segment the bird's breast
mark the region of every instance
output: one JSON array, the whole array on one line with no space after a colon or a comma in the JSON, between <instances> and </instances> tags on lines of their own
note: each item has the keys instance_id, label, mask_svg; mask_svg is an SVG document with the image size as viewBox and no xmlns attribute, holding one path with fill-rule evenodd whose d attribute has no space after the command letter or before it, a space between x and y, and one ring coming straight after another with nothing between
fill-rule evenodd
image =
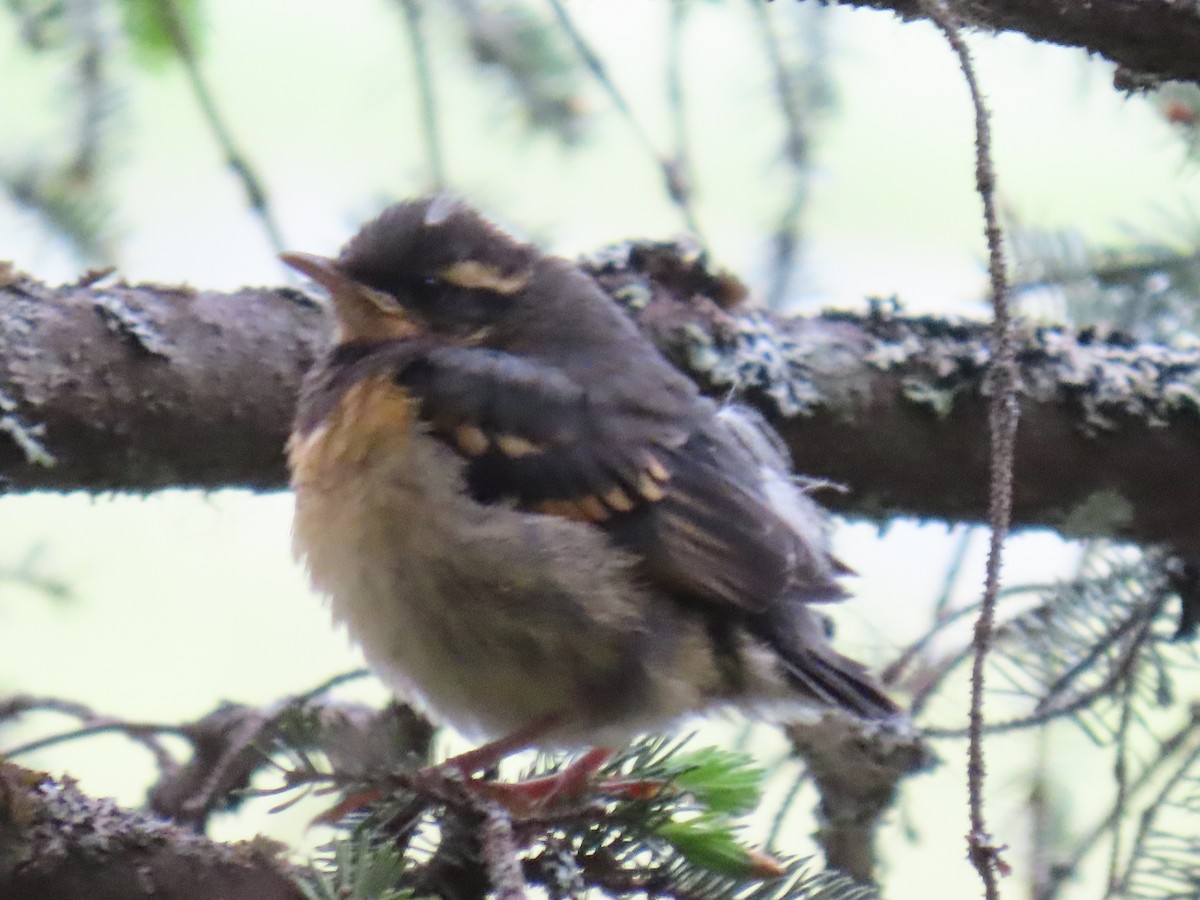
<instances>
[{"instance_id":1,"label":"bird's breast","mask_svg":"<svg viewBox=\"0 0 1200 900\"><path fill-rule=\"evenodd\" d=\"M498 736L544 716L572 710L584 731L618 712L614 707L638 702L646 642L656 640L646 623L647 605L625 559L592 526L473 502L463 489L460 458L420 426L416 401L386 378L370 378L350 388L318 426L293 437L288 448L296 499L294 545L318 591L328 597L335 619L344 623L379 676L400 695L430 708L439 717L470 733Z\"/></svg>"}]
</instances>

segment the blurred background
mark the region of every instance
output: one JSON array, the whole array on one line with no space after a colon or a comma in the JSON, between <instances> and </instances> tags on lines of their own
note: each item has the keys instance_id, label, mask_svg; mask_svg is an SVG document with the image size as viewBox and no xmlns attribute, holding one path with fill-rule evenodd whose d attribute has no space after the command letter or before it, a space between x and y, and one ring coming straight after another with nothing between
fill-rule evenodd
<instances>
[{"instance_id":1,"label":"blurred background","mask_svg":"<svg viewBox=\"0 0 1200 900\"><path fill-rule=\"evenodd\" d=\"M137 22L138 2L9 2L0 23L0 256L46 282L73 280L88 266L114 264L123 278L221 289L287 283L277 248L329 253L383 206L443 182L519 233L555 252L574 256L624 238L672 238L695 226L714 261L746 279L755 301L798 312L864 307L869 297L897 298L906 311L986 317L980 201L974 190L972 112L956 59L933 28L877 13L782 0L773 4L652 0L573 0L562 5L464 0L449 3L194 0L179 5L187 47ZM167 492L148 497L30 496L0 499L0 692L65 697L132 721L169 722L197 718L224 700L265 704L361 664L289 556L289 496ZM1044 273L1099 252L1178 250L1195 244L1200 180L1193 159L1191 95L1122 96L1111 87L1112 67L1084 54L1011 37L970 39L991 109L1000 196L1015 230L1019 262ZM932 605L977 600L987 536L961 525L839 522L836 550L858 573L852 602L834 612L842 649L878 667L928 628ZM990 824L1015 868L1013 895L1027 895L1033 862L1029 768L1049 773L1060 835L1074 834L1103 811L1109 798L1086 786L1110 771L1083 731L1066 721L1050 734L996 739L990 746ZM908 783L882 837L887 897L975 896L979 882L965 859L965 776L960 742L941 742L941 768ZM143 750L117 737L97 737L30 754L21 763L79 777L85 790L138 805L152 770ZM754 834L765 835L796 777L772 728L732 723L705 726L703 740L742 744L779 774ZM1025 533L1012 540L1005 571L1010 585L1073 575L1081 550L1049 534ZM269 817L265 800L216 822L218 838L271 833L304 849L323 837L304 828L311 806ZM1078 296L1060 286L1020 294L1026 314L1081 322ZM810 854L814 794L802 788L786 817L780 848ZM0 732L0 749L72 724L49 713ZM244 182L226 164L230 146L260 182L266 210L251 210ZM960 694L930 711L929 724L962 724L966 679ZM603 63L607 83L583 65L559 11ZM685 204L673 202L664 185L663 160L690 181ZM440 152L431 156L421 91L431 92ZM1101 865L1062 896L1097 897ZM779 258L781 220L790 227L795 256Z\"/></svg>"}]
</instances>

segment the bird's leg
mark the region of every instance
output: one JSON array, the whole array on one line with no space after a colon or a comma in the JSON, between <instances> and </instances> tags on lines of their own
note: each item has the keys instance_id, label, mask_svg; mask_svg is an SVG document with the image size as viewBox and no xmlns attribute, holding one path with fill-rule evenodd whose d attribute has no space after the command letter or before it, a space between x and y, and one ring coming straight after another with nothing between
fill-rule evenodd
<instances>
[{"instance_id":1,"label":"bird's leg","mask_svg":"<svg viewBox=\"0 0 1200 900\"><path fill-rule=\"evenodd\" d=\"M528 813L554 804L559 801L579 801L587 798L591 787L596 795L631 801L651 799L663 789L666 783L660 780L615 778L595 779L594 775L614 757L616 750L609 748L593 748L574 760L563 769L555 774L513 783L486 781L471 781L473 789L498 802L516 814Z\"/></svg>"},{"instance_id":2,"label":"bird's leg","mask_svg":"<svg viewBox=\"0 0 1200 900\"><path fill-rule=\"evenodd\" d=\"M615 750L608 748L594 748L579 757L555 774L516 782L474 782L482 793L499 802L515 812L521 812L537 806L548 805L559 799L577 799L582 796L593 777L615 755Z\"/></svg>"},{"instance_id":3,"label":"bird's leg","mask_svg":"<svg viewBox=\"0 0 1200 900\"><path fill-rule=\"evenodd\" d=\"M502 805L514 813L521 814L563 800L577 800L583 797L597 772L607 764L617 752L611 748L593 748L571 762L558 773L517 782L503 782L473 777L479 772L492 768L509 756L534 745L541 736L561 721L561 716L546 716L509 735L450 758L440 763L427 766L413 774L416 779L444 780L449 776L463 788ZM349 813L361 810L387 796L390 791L386 788L369 788L351 795L315 819L313 824L333 824ZM596 783L600 792L628 799L643 799L656 793L663 785L658 782L611 779Z\"/></svg>"},{"instance_id":4,"label":"bird's leg","mask_svg":"<svg viewBox=\"0 0 1200 900\"><path fill-rule=\"evenodd\" d=\"M538 739L562 720L562 715L547 715L507 736L451 758L429 769L430 773L452 771L466 778L470 787L510 808L515 812L550 803L557 799L577 798L582 795L591 779L615 754L615 750L596 747L574 760L557 774L515 782L503 782L472 778L476 772L492 768L508 756L534 745Z\"/></svg>"},{"instance_id":5,"label":"bird's leg","mask_svg":"<svg viewBox=\"0 0 1200 900\"><path fill-rule=\"evenodd\" d=\"M524 793L519 785L505 785L473 778L477 772L495 767L508 756L533 746L542 735L561 721L562 715L546 715L508 735L452 757L440 763L428 765L415 772L414 777L419 780L445 780L448 775L471 789L486 785L496 790L488 794L501 802L505 802L502 796L508 786L513 788L514 805L528 806L539 800L533 794L542 789L534 788L523 802L518 795ZM353 812L358 812L386 797L392 789L383 787L370 787L349 795L340 802L314 818L311 824L331 825ZM581 790L588 776L578 781L577 790ZM603 760L593 768L592 773L603 764ZM549 781L555 779L536 779L534 781ZM562 791L553 791L555 797Z\"/></svg>"},{"instance_id":6,"label":"bird's leg","mask_svg":"<svg viewBox=\"0 0 1200 900\"><path fill-rule=\"evenodd\" d=\"M509 756L533 746L538 739L562 720L562 715L546 715L508 735L452 757L430 768L435 769L456 771L464 777L469 779L477 772L495 767L500 762Z\"/></svg>"}]
</instances>

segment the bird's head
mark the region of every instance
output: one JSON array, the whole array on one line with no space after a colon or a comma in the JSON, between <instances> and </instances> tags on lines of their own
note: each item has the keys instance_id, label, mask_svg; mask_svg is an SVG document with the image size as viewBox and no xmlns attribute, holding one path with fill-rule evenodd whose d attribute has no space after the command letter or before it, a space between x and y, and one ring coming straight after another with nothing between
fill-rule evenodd
<instances>
[{"instance_id":1,"label":"bird's head","mask_svg":"<svg viewBox=\"0 0 1200 900\"><path fill-rule=\"evenodd\" d=\"M531 279L538 256L534 248L509 236L463 202L444 194L393 205L364 227L344 247L336 260L305 253L284 253L281 260L319 283L330 293L341 340L383 340L430 332L460 341L484 339L491 330L503 327L516 312L519 297Z\"/></svg>"}]
</instances>

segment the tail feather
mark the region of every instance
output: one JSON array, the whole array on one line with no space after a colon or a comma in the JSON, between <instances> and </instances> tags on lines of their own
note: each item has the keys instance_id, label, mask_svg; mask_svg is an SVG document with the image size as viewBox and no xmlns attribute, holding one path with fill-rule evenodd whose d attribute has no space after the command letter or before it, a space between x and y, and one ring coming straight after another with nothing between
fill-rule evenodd
<instances>
[{"instance_id":1,"label":"tail feather","mask_svg":"<svg viewBox=\"0 0 1200 900\"><path fill-rule=\"evenodd\" d=\"M800 654L790 654L783 659L787 674L799 690L826 705L853 713L864 719L885 719L900 713L900 707L886 695L876 680L861 665L826 648L815 651L804 651Z\"/></svg>"},{"instance_id":2,"label":"tail feather","mask_svg":"<svg viewBox=\"0 0 1200 900\"><path fill-rule=\"evenodd\" d=\"M773 621L759 621L758 634L771 645L783 666L786 676L800 693L823 705L847 711L865 719L885 719L900 713L900 707L885 694L882 687L863 665L838 653L830 644L823 625L823 618L801 606L792 606L790 616L775 616Z\"/></svg>"}]
</instances>

